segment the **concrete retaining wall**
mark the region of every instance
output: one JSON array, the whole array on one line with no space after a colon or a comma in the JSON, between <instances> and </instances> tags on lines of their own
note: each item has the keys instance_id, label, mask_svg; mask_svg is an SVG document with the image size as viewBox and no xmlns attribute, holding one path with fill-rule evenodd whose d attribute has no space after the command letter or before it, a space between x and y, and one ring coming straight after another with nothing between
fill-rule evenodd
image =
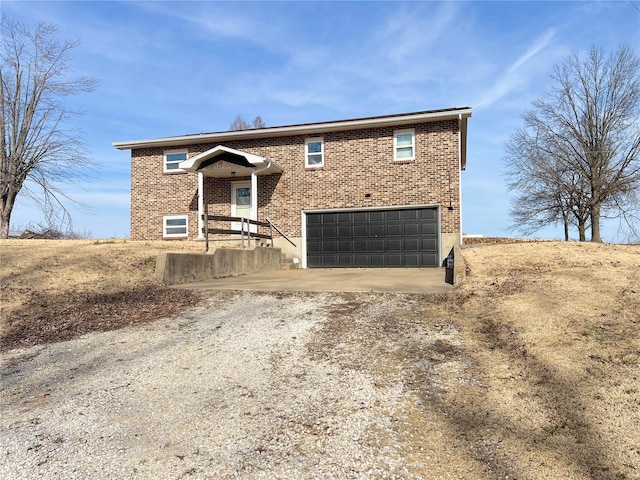
<instances>
[{"instance_id":1,"label":"concrete retaining wall","mask_svg":"<svg viewBox=\"0 0 640 480\"><path fill-rule=\"evenodd\" d=\"M157 279L166 285L171 285L204 281L216 278L220 278L282 269L281 249L276 248L256 247L252 249L229 249L219 248L212 254L172 253L163 253L158 256L155 274Z\"/></svg>"},{"instance_id":2,"label":"concrete retaining wall","mask_svg":"<svg viewBox=\"0 0 640 480\"><path fill-rule=\"evenodd\" d=\"M447 257L444 262L446 268L445 281L450 284L457 285L463 282L466 276L466 265L460 245L456 244L451 249Z\"/></svg>"}]
</instances>

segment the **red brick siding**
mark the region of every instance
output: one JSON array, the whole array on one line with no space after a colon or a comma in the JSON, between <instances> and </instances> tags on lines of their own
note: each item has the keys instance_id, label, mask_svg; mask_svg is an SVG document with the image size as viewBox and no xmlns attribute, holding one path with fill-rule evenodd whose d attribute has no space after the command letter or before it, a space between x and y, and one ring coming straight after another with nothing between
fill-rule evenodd
<instances>
[{"instance_id":1,"label":"red brick siding","mask_svg":"<svg viewBox=\"0 0 640 480\"><path fill-rule=\"evenodd\" d=\"M140 149L132 151L132 162L131 173L132 177L131 194L131 239L162 239L163 233L163 215L189 215L189 226L190 236L194 235L197 229L197 175L188 173L163 173L163 155L164 149Z\"/></svg>"},{"instance_id":2,"label":"red brick siding","mask_svg":"<svg viewBox=\"0 0 640 480\"><path fill-rule=\"evenodd\" d=\"M373 207L436 204L442 205L442 233L460 233L460 223L458 151L458 123L453 120L401 126L396 128L388 127L308 135L324 137L324 166L316 169L305 168L305 135L224 142L225 146L267 157L285 169L282 175L258 176L258 218L262 220L267 216L289 236L301 237L301 209L314 209ZM163 148L136 150L132 152L132 195L131 236L135 239L162 238L162 215L190 213L189 236L197 236L197 174L162 174ZM231 181L239 181L243 178L205 178L205 206L211 214L230 214ZM399 162L394 161L393 142L394 130L414 128L416 135L416 160ZM216 144L189 145L189 158L212 148ZM451 201L454 208L451 212L447 208Z\"/></svg>"}]
</instances>

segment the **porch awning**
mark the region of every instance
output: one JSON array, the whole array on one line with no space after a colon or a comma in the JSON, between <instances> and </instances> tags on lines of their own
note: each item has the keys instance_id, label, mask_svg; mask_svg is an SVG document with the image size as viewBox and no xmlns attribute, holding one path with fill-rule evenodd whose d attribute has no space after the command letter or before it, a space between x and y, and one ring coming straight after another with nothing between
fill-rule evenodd
<instances>
[{"instance_id":1,"label":"porch awning","mask_svg":"<svg viewBox=\"0 0 640 480\"><path fill-rule=\"evenodd\" d=\"M215 147L180 163L179 165L181 169L194 172L200 172L206 177L244 177L249 176L254 172L258 175L266 175L284 172L282 168L276 163L261 156L219 145Z\"/></svg>"}]
</instances>

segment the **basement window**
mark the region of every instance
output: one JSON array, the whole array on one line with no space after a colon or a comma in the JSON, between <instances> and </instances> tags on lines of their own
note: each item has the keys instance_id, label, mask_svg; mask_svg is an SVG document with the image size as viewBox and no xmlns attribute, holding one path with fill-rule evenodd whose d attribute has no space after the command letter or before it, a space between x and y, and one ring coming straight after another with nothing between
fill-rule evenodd
<instances>
[{"instance_id":1,"label":"basement window","mask_svg":"<svg viewBox=\"0 0 640 480\"><path fill-rule=\"evenodd\" d=\"M188 215L173 215L171 216L163 216L163 238L172 238L187 237L188 233Z\"/></svg>"}]
</instances>

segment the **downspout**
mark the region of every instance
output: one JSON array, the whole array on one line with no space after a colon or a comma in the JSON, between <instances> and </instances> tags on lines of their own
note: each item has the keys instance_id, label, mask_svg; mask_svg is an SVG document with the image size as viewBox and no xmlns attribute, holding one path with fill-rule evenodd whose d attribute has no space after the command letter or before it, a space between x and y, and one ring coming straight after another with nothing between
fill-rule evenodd
<instances>
[{"instance_id":1,"label":"downspout","mask_svg":"<svg viewBox=\"0 0 640 480\"><path fill-rule=\"evenodd\" d=\"M197 239L204 239L203 232L204 223L202 217L204 214L204 197L203 199L204 192L204 188L203 173L198 171L198 219L197 223L198 227L198 232Z\"/></svg>"},{"instance_id":2,"label":"downspout","mask_svg":"<svg viewBox=\"0 0 640 480\"><path fill-rule=\"evenodd\" d=\"M459 122L458 135L458 157L459 163L458 174L459 178L458 179L459 191L458 202L460 227L459 238L459 245L462 245L463 240L462 233L462 192L461 188L462 172L462 147L461 143L462 139L461 132L462 118L462 114L459 114L458 118Z\"/></svg>"},{"instance_id":3,"label":"downspout","mask_svg":"<svg viewBox=\"0 0 640 480\"><path fill-rule=\"evenodd\" d=\"M252 220L257 220L258 208L257 174L262 172L270 168L273 162L266 160L268 164L264 167L259 169L254 170L251 174L251 200Z\"/></svg>"}]
</instances>

